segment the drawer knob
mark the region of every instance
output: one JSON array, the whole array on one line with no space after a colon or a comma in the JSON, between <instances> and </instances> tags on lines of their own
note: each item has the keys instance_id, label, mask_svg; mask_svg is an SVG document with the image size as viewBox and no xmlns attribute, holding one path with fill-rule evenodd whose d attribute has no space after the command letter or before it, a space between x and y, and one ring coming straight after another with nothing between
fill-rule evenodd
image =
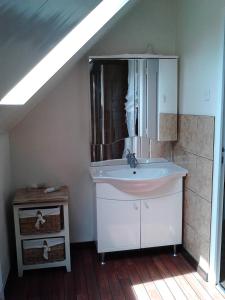
<instances>
[{"instance_id":1,"label":"drawer knob","mask_svg":"<svg viewBox=\"0 0 225 300\"><path fill-rule=\"evenodd\" d=\"M48 257L48 252L52 251L51 250L51 249L48 245L47 241L45 240L43 243L43 258L46 260L48 260L49 256Z\"/></svg>"},{"instance_id":2,"label":"drawer knob","mask_svg":"<svg viewBox=\"0 0 225 300\"><path fill-rule=\"evenodd\" d=\"M35 227L38 231L40 228L40 224L42 224L43 225L46 221L46 219L44 219L41 211L38 211L37 214L37 219L35 225Z\"/></svg>"}]
</instances>

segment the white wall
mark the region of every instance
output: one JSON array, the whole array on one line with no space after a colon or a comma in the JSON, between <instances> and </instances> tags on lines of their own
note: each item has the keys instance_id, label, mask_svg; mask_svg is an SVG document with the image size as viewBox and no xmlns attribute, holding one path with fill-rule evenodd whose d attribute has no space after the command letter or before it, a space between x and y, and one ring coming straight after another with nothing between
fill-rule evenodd
<instances>
[{"instance_id":1,"label":"white wall","mask_svg":"<svg viewBox=\"0 0 225 300\"><path fill-rule=\"evenodd\" d=\"M0 277L4 286L8 275L10 265L9 260L9 256L8 233L8 217L9 199L11 186L10 177L10 156L9 139L8 135L4 134L0 134L0 192L0 272L2 272ZM1 281L0 283L0 296L1 294Z\"/></svg>"},{"instance_id":2,"label":"white wall","mask_svg":"<svg viewBox=\"0 0 225 300\"><path fill-rule=\"evenodd\" d=\"M93 203L91 182L89 176L88 170L90 158L89 157L89 115L87 80L87 69L88 65L86 60L81 60L76 67L51 94L34 109L11 133L12 159L12 164L13 176L15 187L20 187L35 183L45 182L51 185L69 184L71 197L70 211L71 231L72 240L92 240L92 233Z\"/></svg>"},{"instance_id":3,"label":"white wall","mask_svg":"<svg viewBox=\"0 0 225 300\"><path fill-rule=\"evenodd\" d=\"M15 187L21 187L31 183L44 182L51 184L68 184L71 192L70 209L70 225L72 242L93 240L93 204L94 190L89 174L90 157L89 152L89 93L88 58L86 57L78 62L70 74L66 76L59 86L53 91L20 123L11 131L10 137L12 149L12 168ZM120 21L107 34L90 52L89 55L118 53L145 52L148 43L152 44L155 50L163 54L174 54L176 38L176 0L142 0Z\"/></svg>"},{"instance_id":4,"label":"white wall","mask_svg":"<svg viewBox=\"0 0 225 300\"><path fill-rule=\"evenodd\" d=\"M193 0L179 0L177 8L178 13L177 34L177 49L180 56L180 113L200 115L210 115L215 116L217 112L217 107L221 99L221 81L222 75L223 53L224 18L225 4L225 0L203 0L199 1Z\"/></svg>"},{"instance_id":5,"label":"white wall","mask_svg":"<svg viewBox=\"0 0 225 300\"><path fill-rule=\"evenodd\" d=\"M129 13L129 14L120 20L104 38L94 46L90 54L90 55L107 54L134 53L145 53L146 51L151 54L151 51L162 54L176 54L176 45L175 41L176 33L176 0L141 0ZM147 49L149 43L150 48Z\"/></svg>"}]
</instances>

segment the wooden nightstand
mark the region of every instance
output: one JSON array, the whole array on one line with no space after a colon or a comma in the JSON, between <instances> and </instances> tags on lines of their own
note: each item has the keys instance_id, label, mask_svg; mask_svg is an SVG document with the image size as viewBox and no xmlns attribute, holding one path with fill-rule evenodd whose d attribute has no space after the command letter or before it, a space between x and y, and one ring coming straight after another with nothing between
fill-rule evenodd
<instances>
[{"instance_id":1,"label":"wooden nightstand","mask_svg":"<svg viewBox=\"0 0 225 300\"><path fill-rule=\"evenodd\" d=\"M23 276L23 271L27 270L54 267L66 266L67 272L71 272L70 250L69 227L68 207L69 193L68 187L64 186L57 191L45 194L44 189L17 189L13 204L16 241L17 254L18 274L19 277Z\"/></svg>"}]
</instances>

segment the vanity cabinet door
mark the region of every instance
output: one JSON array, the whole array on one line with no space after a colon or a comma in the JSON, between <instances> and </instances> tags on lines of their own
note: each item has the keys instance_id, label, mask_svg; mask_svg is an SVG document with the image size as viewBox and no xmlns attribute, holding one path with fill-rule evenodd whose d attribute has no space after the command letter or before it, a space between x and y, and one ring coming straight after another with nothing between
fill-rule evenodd
<instances>
[{"instance_id":1,"label":"vanity cabinet door","mask_svg":"<svg viewBox=\"0 0 225 300\"><path fill-rule=\"evenodd\" d=\"M156 198L145 200L141 200L141 248L153 247L171 245L182 244L182 192L178 193L160 198Z\"/></svg>"},{"instance_id":2,"label":"vanity cabinet door","mask_svg":"<svg viewBox=\"0 0 225 300\"><path fill-rule=\"evenodd\" d=\"M99 253L103 252L107 252L124 250L135 249L140 248L140 200L131 201L125 200L126 201L110 200L97 198L97 247Z\"/></svg>"}]
</instances>

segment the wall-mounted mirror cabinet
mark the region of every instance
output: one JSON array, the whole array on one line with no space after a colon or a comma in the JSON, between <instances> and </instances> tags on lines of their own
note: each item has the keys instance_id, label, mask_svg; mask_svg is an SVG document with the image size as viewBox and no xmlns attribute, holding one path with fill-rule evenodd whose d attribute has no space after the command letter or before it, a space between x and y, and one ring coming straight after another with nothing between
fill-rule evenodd
<instances>
[{"instance_id":1,"label":"wall-mounted mirror cabinet","mask_svg":"<svg viewBox=\"0 0 225 300\"><path fill-rule=\"evenodd\" d=\"M97 161L109 159L116 159L124 157L128 148L137 153L142 153L142 156L148 156L149 150L149 139L155 139L159 141L172 141L177 140L177 57L155 57L153 58L95 57L91 57L89 61L90 67L91 112L91 155L92 161Z\"/></svg>"}]
</instances>

